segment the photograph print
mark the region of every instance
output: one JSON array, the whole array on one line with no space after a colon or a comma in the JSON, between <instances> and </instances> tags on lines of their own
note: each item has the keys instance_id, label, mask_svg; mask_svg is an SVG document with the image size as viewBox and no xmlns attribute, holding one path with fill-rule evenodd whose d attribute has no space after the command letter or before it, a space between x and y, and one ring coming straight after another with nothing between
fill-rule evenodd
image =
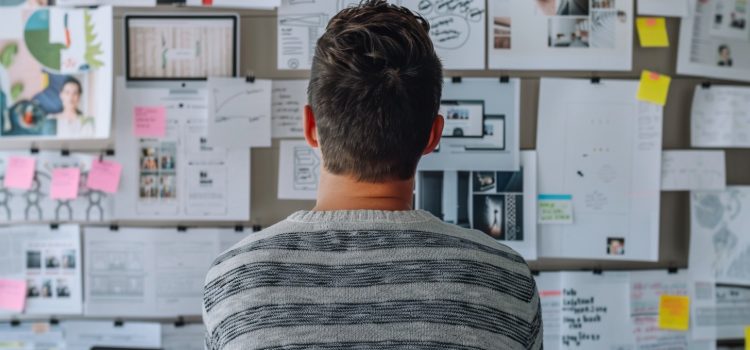
<instances>
[{"instance_id":1,"label":"photograph print","mask_svg":"<svg viewBox=\"0 0 750 350\"><path fill-rule=\"evenodd\" d=\"M111 8L93 10L35 7L30 7L19 13L24 26L9 31L8 35L0 34L0 138L39 138L82 139L105 138L109 136L112 94L112 19ZM3 17L12 15L14 11L5 11L0 5L0 21L8 21Z\"/></svg>"},{"instance_id":2,"label":"photograph print","mask_svg":"<svg viewBox=\"0 0 750 350\"><path fill-rule=\"evenodd\" d=\"M472 197L472 228L479 230L500 241L520 241L524 240L523 225L523 169L517 172L475 172L472 186L473 192Z\"/></svg>"}]
</instances>

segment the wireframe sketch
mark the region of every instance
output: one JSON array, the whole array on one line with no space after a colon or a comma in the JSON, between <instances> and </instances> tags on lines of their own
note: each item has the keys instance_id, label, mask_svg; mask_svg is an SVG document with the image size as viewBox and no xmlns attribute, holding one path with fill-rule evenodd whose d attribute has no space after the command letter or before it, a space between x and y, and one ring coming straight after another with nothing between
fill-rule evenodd
<instances>
[{"instance_id":1,"label":"wireframe sketch","mask_svg":"<svg viewBox=\"0 0 750 350\"><path fill-rule=\"evenodd\" d=\"M11 153L0 153L0 220L14 222L53 221L58 222L80 221L87 222L101 222L111 219L113 197L101 191L87 188L86 183L93 156L78 154L72 154L68 156L46 152L40 153L31 189L27 191L5 188L1 186L5 171L5 163ZM78 198L73 200L54 200L50 198L51 176L53 169L62 167L78 167L81 171Z\"/></svg>"},{"instance_id":2,"label":"wireframe sketch","mask_svg":"<svg viewBox=\"0 0 750 350\"><path fill-rule=\"evenodd\" d=\"M295 190L317 190L319 180L320 168L320 160L314 150L308 147L298 146L294 148L294 181L293 185Z\"/></svg>"},{"instance_id":3,"label":"wireframe sketch","mask_svg":"<svg viewBox=\"0 0 750 350\"><path fill-rule=\"evenodd\" d=\"M90 267L87 273L87 282L90 286L90 297L95 298L142 298L145 294L145 286L146 270L143 264L146 244L142 242L111 242L95 241L87 248L91 249Z\"/></svg>"},{"instance_id":4,"label":"wireframe sketch","mask_svg":"<svg viewBox=\"0 0 750 350\"><path fill-rule=\"evenodd\" d=\"M112 69L111 61L112 41L111 9L88 10L56 8L41 8L34 10L30 9L22 13L25 23L18 36L0 40L0 137L45 137L69 139L84 138L103 138L108 136L110 121ZM0 12L0 21L8 22L7 17L13 13Z\"/></svg>"}]
</instances>

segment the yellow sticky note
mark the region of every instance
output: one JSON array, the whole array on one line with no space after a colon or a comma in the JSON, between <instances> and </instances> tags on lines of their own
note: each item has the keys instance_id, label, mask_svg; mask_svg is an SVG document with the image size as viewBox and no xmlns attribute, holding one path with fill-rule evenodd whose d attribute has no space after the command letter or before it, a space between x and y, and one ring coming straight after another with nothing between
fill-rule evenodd
<instances>
[{"instance_id":1,"label":"yellow sticky note","mask_svg":"<svg viewBox=\"0 0 750 350\"><path fill-rule=\"evenodd\" d=\"M643 101L649 102L663 106L666 104L668 94L671 81L671 77L646 70L644 70L641 75L641 79L637 94L637 99Z\"/></svg>"},{"instance_id":2,"label":"yellow sticky note","mask_svg":"<svg viewBox=\"0 0 750 350\"><path fill-rule=\"evenodd\" d=\"M667 31L665 18L661 17L660 18L650 17L639 17L636 21L636 25L640 41L642 47L669 47L669 40Z\"/></svg>"},{"instance_id":3,"label":"yellow sticky note","mask_svg":"<svg viewBox=\"0 0 750 350\"><path fill-rule=\"evenodd\" d=\"M688 296L680 295L661 295L659 301L658 326L662 329L681 331L687 331L689 327L689 311L690 301Z\"/></svg>"},{"instance_id":4,"label":"yellow sticky note","mask_svg":"<svg viewBox=\"0 0 750 350\"><path fill-rule=\"evenodd\" d=\"M745 350L750 350L750 326L747 326L745 329Z\"/></svg>"}]
</instances>

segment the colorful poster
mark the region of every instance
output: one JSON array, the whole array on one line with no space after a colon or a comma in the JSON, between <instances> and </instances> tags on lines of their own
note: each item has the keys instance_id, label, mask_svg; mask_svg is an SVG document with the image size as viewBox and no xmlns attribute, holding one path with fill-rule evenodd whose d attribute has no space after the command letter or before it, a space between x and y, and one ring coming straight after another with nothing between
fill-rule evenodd
<instances>
[{"instance_id":1,"label":"colorful poster","mask_svg":"<svg viewBox=\"0 0 750 350\"><path fill-rule=\"evenodd\" d=\"M72 9L55 7L47 8L22 7L20 11L15 7L0 7L0 21L9 32L0 35L0 138L100 139L109 137L112 100L112 67L113 31L111 6L94 9ZM5 23L21 26L19 31L9 27ZM16 23L20 15L22 24Z\"/></svg>"}]
</instances>

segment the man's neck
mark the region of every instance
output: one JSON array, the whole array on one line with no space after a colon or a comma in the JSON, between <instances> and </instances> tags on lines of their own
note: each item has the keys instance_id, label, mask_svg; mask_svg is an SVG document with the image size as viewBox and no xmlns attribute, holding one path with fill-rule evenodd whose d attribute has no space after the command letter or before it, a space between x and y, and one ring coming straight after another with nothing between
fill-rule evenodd
<instances>
[{"instance_id":1,"label":"man's neck","mask_svg":"<svg viewBox=\"0 0 750 350\"><path fill-rule=\"evenodd\" d=\"M349 210L384 210L388 211L411 210L414 184L414 180L392 181L380 183L358 182L349 176L332 174L321 168L321 176L318 188L317 201L313 210L318 211Z\"/></svg>"}]
</instances>

